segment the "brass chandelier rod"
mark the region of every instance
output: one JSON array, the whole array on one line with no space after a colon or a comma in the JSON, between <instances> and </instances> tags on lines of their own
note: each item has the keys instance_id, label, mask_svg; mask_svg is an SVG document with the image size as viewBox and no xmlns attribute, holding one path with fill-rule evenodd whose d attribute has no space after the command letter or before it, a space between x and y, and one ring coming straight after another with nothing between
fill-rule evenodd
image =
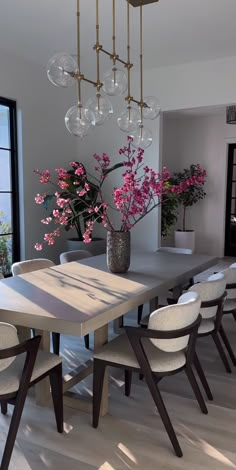
<instances>
[{"instance_id":1,"label":"brass chandelier rod","mask_svg":"<svg viewBox=\"0 0 236 470\"><path fill-rule=\"evenodd\" d=\"M113 61L113 65L115 65L117 61L121 63L125 66L127 66L127 62L119 58L119 56L116 52L116 11L115 0L112 0L113 4L112 5L112 20L113 28L112 26L113 32L112 38L113 46L113 51L112 53L106 50L100 44L100 51L109 56Z\"/></svg>"},{"instance_id":2,"label":"brass chandelier rod","mask_svg":"<svg viewBox=\"0 0 236 470\"><path fill-rule=\"evenodd\" d=\"M100 27L99 22L99 0L96 0L96 43L94 47L97 57L97 79L96 83L97 91L99 92L103 85L103 84L100 80L100 54L101 46L99 40L99 31Z\"/></svg>"},{"instance_id":3,"label":"brass chandelier rod","mask_svg":"<svg viewBox=\"0 0 236 470\"><path fill-rule=\"evenodd\" d=\"M81 65L81 43L80 39L81 35L80 28L80 0L77 0L77 56L78 68L78 72L74 75L78 82L78 95L79 103L81 100L81 81L84 81L94 85L95 87L97 84L97 82L88 79L82 74L80 69Z\"/></svg>"}]
</instances>

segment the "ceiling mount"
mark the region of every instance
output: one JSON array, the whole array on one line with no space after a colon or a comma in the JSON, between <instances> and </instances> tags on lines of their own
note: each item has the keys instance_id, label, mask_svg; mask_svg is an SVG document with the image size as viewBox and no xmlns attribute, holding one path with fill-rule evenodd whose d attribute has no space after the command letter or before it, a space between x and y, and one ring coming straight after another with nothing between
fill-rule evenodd
<instances>
[{"instance_id":1,"label":"ceiling mount","mask_svg":"<svg viewBox=\"0 0 236 470\"><path fill-rule=\"evenodd\" d=\"M226 107L226 123L229 124L236 124L236 105L231 105Z\"/></svg>"},{"instance_id":2,"label":"ceiling mount","mask_svg":"<svg viewBox=\"0 0 236 470\"><path fill-rule=\"evenodd\" d=\"M143 6L148 4L155 3L156 3L160 0L134 0L130 0L130 4L135 7L140 7L141 3L141 1Z\"/></svg>"}]
</instances>

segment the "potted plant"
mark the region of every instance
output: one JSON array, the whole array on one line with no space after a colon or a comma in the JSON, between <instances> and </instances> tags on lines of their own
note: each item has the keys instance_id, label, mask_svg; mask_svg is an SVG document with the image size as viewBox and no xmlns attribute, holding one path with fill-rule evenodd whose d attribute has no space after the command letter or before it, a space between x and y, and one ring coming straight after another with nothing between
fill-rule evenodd
<instances>
[{"instance_id":1,"label":"potted plant","mask_svg":"<svg viewBox=\"0 0 236 470\"><path fill-rule=\"evenodd\" d=\"M39 180L42 184L54 187L55 191L43 193L43 195L37 194L35 200L37 204L41 204L46 210L50 210L49 216L40 221L48 226L51 222L58 226L54 231L45 235L44 240L50 245L54 244L56 237L60 235L60 230L62 226L67 231L75 228L77 236L67 239L67 245L68 251L79 249L84 249L84 240L83 236L86 229L87 222L94 221L95 214L90 213L89 208L99 202L98 200L99 194L99 189L96 183L90 180L83 164L78 162L70 162L70 169L58 168L55 169L56 178L54 180L48 170L33 170L39 176ZM93 255L105 253L106 249L106 243L105 239L99 238L93 238L90 250ZM42 244L38 243L35 247L40 250ZM97 223L101 223L101 218L96 218Z\"/></svg>"},{"instance_id":2,"label":"potted plant","mask_svg":"<svg viewBox=\"0 0 236 470\"><path fill-rule=\"evenodd\" d=\"M182 207L182 228L175 231L175 246L181 248L191 248L194 252L195 246L195 230L187 228L186 221L186 217L187 209L195 204L206 196L204 189L204 185L206 180L206 170L202 169L199 164L191 164L189 168L183 170L183 172L174 173L173 178L173 182L181 187L182 191L178 194L178 198L179 206Z\"/></svg>"}]
</instances>

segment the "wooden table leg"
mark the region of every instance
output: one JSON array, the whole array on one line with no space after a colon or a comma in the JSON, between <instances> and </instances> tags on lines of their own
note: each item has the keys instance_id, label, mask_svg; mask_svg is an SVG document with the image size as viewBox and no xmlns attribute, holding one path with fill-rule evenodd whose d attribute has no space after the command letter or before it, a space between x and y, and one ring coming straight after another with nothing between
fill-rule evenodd
<instances>
[{"instance_id":1,"label":"wooden table leg","mask_svg":"<svg viewBox=\"0 0 236 470\"><path fill-rule=\"evenodd\" d=\"M17 330L20 343L25 341L31 338L31 332L30 328L19 326L17 326Z\"/></svg>"},{"instance_id":2,"label":"wooden table leg","mask_svg":"<svg viewBox=\"0 0 236 470\"><path fill-rule=\"evenodd\" d=\"M152 299L149 302L149 312L150 314L157 309L158 309L158 297L156 297Z\"/></svg>"},{"instance_id":3,"label":"wooden table leg","mask_svg":"<svg viewBox=\"0 0 236 470\"><path fill-rule=\"evenodd\" d=\"M41 406L47 406L49 403L51 399L50 386L49 379L48 377L36 384L35 386L36 404L40 405ZM50 333L46 331L40 330L36 330L36 335L40 335L41 337L40 348L43 352L44 351L50 352Z\"/></svg>"},{"instance_id":4,"label":"wooden table leg","mask_svg":"<svg viewBox=\"0 0 236 470\"><path fill-rule=\"evenodd\" d=\"M106 325L94 331L94 349L95 351L101 346L107 343L108 339L108 325ZM109 390L108 375L108 371L106 370L104 378L103 392L101 404L101 408L100 415L103 416L108 413L108 396Z\"/></svg>"}]
</instances>

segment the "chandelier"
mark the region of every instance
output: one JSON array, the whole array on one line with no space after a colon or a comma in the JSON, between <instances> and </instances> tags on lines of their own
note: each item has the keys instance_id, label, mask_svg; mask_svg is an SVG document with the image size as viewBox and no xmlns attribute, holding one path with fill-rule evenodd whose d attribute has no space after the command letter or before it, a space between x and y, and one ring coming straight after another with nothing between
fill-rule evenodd
<instances>
[{"instance_id":1,"label":"chandelier","mask_svg":"<svg viewBox=\"0 0 236 470\"><path fill-rule=\"evenodd\" d=\"M68 87L77 82L78 94L78 102L67 111L65 118L66 127L70 133L81 138L87 135L95 125L99 126L105 123L113 114L113 107L108 96L120 96L126 94L124 108L116 120L120 129L132 137L132 143L134 147L148 148L152 143L152 133L144 123L146 119L156 119L160 113L160 105L158 99L153 96L143 97L143 6L160 0L127 0L127 56L126 60L120 58L116 49L116 0L112 0L112 51L105 50L100 42L99 5L99 0L96 0L96 42L93 48L96 53L96 80L89 79L82 73L81 64L81 57L80 0L77 0L77 55L76 59L72 56L65 53L58 53L49 60L47 68L47 75L50 81L57 86ZM140 98L133 98L131 91L131 71L133 67L130 50L130 6L139 7L140 11L140 57L139 64L140 86ZM93 85L97 91L84 105L82 98L81 85L83 81ZM108 55L112 62L112 67L104 73L101 81L100 76L100 53ZM118 68L119 63L124 69Z\"/></svg>"}]
</instances>

